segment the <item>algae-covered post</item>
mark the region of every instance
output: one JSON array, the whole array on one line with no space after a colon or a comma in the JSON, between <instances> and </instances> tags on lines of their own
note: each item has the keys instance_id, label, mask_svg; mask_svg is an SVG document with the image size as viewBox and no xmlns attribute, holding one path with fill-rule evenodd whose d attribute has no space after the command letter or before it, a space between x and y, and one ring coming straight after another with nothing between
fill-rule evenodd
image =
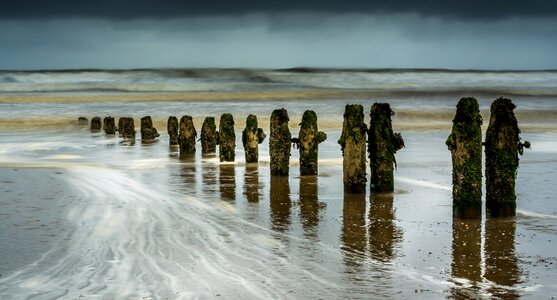
<instances>
[{"instance_id":1,"label":"algae-covered post","mask_svg":"<svg viewBox=\"0 0 557 300\"><path fill-rule=\"evenodd\" d=\"M233 117L230 113L226 113L221 115L219 127L219 133L218 137L219 147L219 157L221 162L226 161L233 162L235 159L235 144L236 138L234 128L234 122Z\"/></svg>"},{"instance_id":2,"label":"algae-covered post","mask_svg":"<svg viewBox=\"0 0 557 300\"><path fill-rule=\"evenodd\" d=\"M495 217L506 217L515 216L516 212L516 201L515 186L516 174L519 162L518 154L522 154L524 147L529 148L530 142L521 143L519 135L520 132L514 112L515 106L510 99L503 98L499 98L491 104L491 115L489 124L486 134L485 144L486 166L485 174L486 178L486 207L488 215Z\"/></svg>"},{"instance_id":3,"label":"algae-covered post","mask_svg":"<svg viewBox=\"0 0 557 300\"><path fill-rule=\"evenodd\" d=\"M271 175L278 176L289 176L289 158L291 154L291 143L292 141L288 123L289 119L286 109L285 108L273 110L270 121L270 138L269 142L270 164Z\"/></svg>"},{"instance_id":4,"label":"algae-covered post","mask_svg":"<svg viewBox=\"0 0 557 300\"><path fill-rule=\"evenodd\" d=\"M206 154L211 153L216 153L216 147L218 143L218 133L216 129L215 118L213 117L206 117L204 120L201 131L201 135L200 137L202 148L202 153Z\"/></svg>"},{"instance_id":5,"label":"algae-covered post","mask_svg":"<svg viewBox=\"0 0 557 300\"><path fill-rule=\"evenodd\" d=\"M250 114L247 118L246 122L246 126L242 133L242 142L244 147L245 155L245 160L247 163L254 162L258 162L258 144L262 143L266 137L265 133L264 133L262 128L258 128L257 116Z\"/></svg>"},{"instance_id":6,"label":"algae-covered post","mask_svg":"<svg viewBox=\"0 0 557 300\"><path fill-rule=\"evenodd\" d=\"M300 176L311 175L318 175L318 144L326 140L327 136L324 132L318 131L317 116L315 112L310 110L304 112L300 126L299 138L291 140L298 146L300 153Z\"/></svg>"},{"instance_id":7,"label":"algae-covered post","mask_svg":"<svg viewBox=\"0 0 557 300\"><path fill-rule=\"evenodd\" d=\"M471 97L460 99L457 105L456 115L453 120L453 130L445 142L451 152L453 171L452 170L453 198L453 217L461 219L481 218L481 211L482 205L481 201L482 195L481 187L482 183L482 134L481 127L482 121L477 100Z\"/></svg>"},{"instance_id":8,"label":"algae-covered post","mask_svg":"<svg viewBox=\"0 0 557 300\"><path fill-rule=\"evenodd\" d=\"M135 140L135 136L136 132L134 123L134 119L130 117L120 117L119 120L118 124L120 134L121 134L123 139L134 140Z\"/></svg>"},{"instance_id":9,"label":"algae-covered post","mask_svg":"<svg viewBox=\"0 0 557 300\"><path fill-rule=\"evenodd\" d=\"M178 145L179 133L179 125L177 117L173 116L170 116L167 123L167 130L169 137L169 145L173 146L174 145Z\"/></svg>"},{"instance_id":10,"label":"algae-covered post","mask_svg":"<svg viewBox=\"0 0 557 300\"><path fill-rule=\"evenodd\" d=\"M343 127L341 136L338 141L341 146L343 157L343 175L344 191L347 193L364 193L366 180L366 136L367 128L364 119L363 107L360 105L346 105L344 115Z\"/></svg>"},{"instance_id":11,"label":"algae-covered post","mask_svg":"<svg viewBox=\"0 0 557 300\"><path fill-rule=\"evenodd\" d=\"M191 116L186 115L181 117L180 122L180 126L179 124L180 129L178 141L180 146L180 153L193 153L196 149L195 145L196 141L197 133L193 123L193 120Z\"/></svg>"},{"instance_id":12,"label":"algae-covered post","mask_svg":"<svg viewBox=\"0 0 557 300\"><path fill-rule=\"evenodd\" d=\"M90 131L100 131L102 129L101 118L99 117L93 117L91 121Z\"/></svg>"},{"instance_id":13,"label":"algae-covered post","mask_svg":"<svg viewBox=\"0 0 557 300\"><path fill-rule=\"evenodd\" d=\"M116 130L115 121L113 117L105 117L103 120L103 127L106 134L115 134Z\"/></svg>"},{"instance_id":14,"label":"algae-covered post","mask_svg":"<svg viewBox=\"0 0 557 300\"><path fill-rule=\"evenodd\" d=\"M78 125L85 126L89 125L88 124L88 119L85 117L79 117L78 120Z\"/></svg>"},{"instance_id":15,"label":"algae-covered post","mask_svg":"<svg viewBox=\"0 0 557 300\"><path fill-rule=\"evenodd\" d=\"M394 168L396 164L395 153L404 146L404 142L400 133L393 133L391 117L394 113L388 103L374 103L371 108L370 113L370 123L368 133L368 149L370 161L370 168L371 172L370 179L370 190L378 192L392 192L394 189Z\"/></svg>"},{"instance_id":16,"label":"algae-covered post","mask_svg":"<svg viewBox=\"0 0 557 300\"><path fill-rule=\"evenodd\" d=\"M152 120L150 116L146 116L142 118L141 119L141 132L142 140L150 140L154 139L159 136L158 132L157 132L156 128L153 127Z\"/></svg>"}]
</instances>

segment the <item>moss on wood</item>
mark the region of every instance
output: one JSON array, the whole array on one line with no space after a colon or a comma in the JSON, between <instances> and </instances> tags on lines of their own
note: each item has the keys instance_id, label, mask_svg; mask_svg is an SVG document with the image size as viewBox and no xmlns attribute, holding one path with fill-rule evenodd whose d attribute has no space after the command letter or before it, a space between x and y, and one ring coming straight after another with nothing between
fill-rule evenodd
<instances>
[{"instance_id":1,"label":"moss on wood","mask_svg":"<svg viewBox=\"0 0 557 300\"><path fill-rule=\"evenodd\" d=\"M192 117L188 115L183 115L180 120L180 129L178 141L180 146L180 154L190 153L194 153L196 149L196 142L197 134L196 130L194 126Z\"/></svg>"},{"instance_id":2,"label":"moss on wood","mask_svg":"<svg viewBox=\"0 0 557 300\"><path fill-rule=\"evenodd\" d=\"M289 121L289 117L287 112L284 108L273 111L271 116L270 125L270 138L269 143L271 175L280 176L288 176L289 172L289 160L291 153L291 143L292 141L288 123Z\"/></svg>"},{"instance_id":3,"label":"moss on wood","mask_svg":"<svg viewBox=\"0 0 557 300\"><path fill-rule=\"evenodd\" d=\"M257 116L250 114L247 118L246 122L246 126L242 133L242 141L244 149L245 157L245 161L248 163L254 162L258 162L258 145L264 140L266 136L261 128L258 128Z\"/></svg>"},{"instance_id":4,"label":"moss on wood","mask_svg":"<svg viewBox=\"0 0 557 300\"><path fill-rule=\"evenodd\" d=\"M235 160L235 147L236 137L234 129L234 122L233 117L230 113L226 113L221 115L219 127L218 144L219 142L219 157L221 162L226 161L230 161L230 162Z\"/></svg>"},{"instance_id":5,"label":"moss on wood","mask_svg":"<svg viewBox=\"0 0 557 300\"><path fill-rule=\"evenodd\" d=\"M167 126L167 130L169 137L169 145L177 145L179 144L178 139L179 141L179 125L177 117L171 115L168 119Z\"/></svg>"},{"instance_id":6,"label":"moss on wood","mask_svg":"<svg viewBox=\"0 0 557 300\"><path fill-rule=\"evenodd\" d=\"M218 143L218 133L216 129L215 118L213 117L206 117L204 120L201 131L201 135L200 137L202 148L202 153L206 154L211 153L216 153L216 147Z\"/></svg>"},{"instance_id":7,"label":"moss on wood","mask_svg":"<svg viewBox=\"0 0 557 300\"><path fill-rule=\"evenodd\" d=\"M299 149L300 155L300 176L311 175L318 175L318 145L326 139L326 133L318 131L317 116L315 112L310 110L304 112L300 126L299 139L293 139L296 143Z\"/></svg>"},{"instance_id":8,"label":"moss on wood","mask_svg":"<svg viewBox=\"0 0 557 300\"><path fill-rule=\"evenodd\" d=\"M344 115L344 119L342 133L338 141L341 146L343 157L343 180L345 193L361 193L365 192L366 174L366 138L367 128L364 121L363 107L360 105L346 105Z\"/></svg>"}]
</instances>

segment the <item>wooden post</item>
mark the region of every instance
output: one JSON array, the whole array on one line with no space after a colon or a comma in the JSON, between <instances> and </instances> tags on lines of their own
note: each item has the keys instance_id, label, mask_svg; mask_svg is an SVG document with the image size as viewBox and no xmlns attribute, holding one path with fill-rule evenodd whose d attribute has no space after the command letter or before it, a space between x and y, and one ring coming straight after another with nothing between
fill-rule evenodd
<instances>
[{"instance_id":1,"label":"wooden post","mask_svg":"<svg viewBox=\"0 0 557 300\"><path fill-rule=\"evenodd\" d=\"M368 134L368 149L370 161L370 168L371 172L370 179L370 187L371 191L382 192L392 192L394 189L394 169L396 165L395 152L405 146L400 133L393 133L391 117L394 113L391 109L389 103L376 103L372 105L370 112L370 122Z\"/></svg>"},{"instance_id":2,"label":"wooden post","mask_svg":"<svg viewBox=\"0 0 557 300\"><path fill-rule=\"evenodd\" d=\"M518 154L522 154L524 147L529 148L530 142L521 143L519 135L520 131L513 111L515 106L510 99L500 98L492 102L490 122L486 134L485 144L486 166L485 174L486 178L486 208L489 216L498 217L511 217L516 215L516 203L515 184L516 174L519 162Z\"/></svg>"},{"instance_id":3,"label":"wooden post","mask_svg":"<svg viewBox=\"0 0 557 300\"><path fill-rule=\"evenodd\" d=\"M196 149L195 145L196 141L197 133L193 123L193 120L191 116L186 115L181 117L179 126L180 128L178 141L180 146L180 154L190 153L194 153Z\"/></svg>"},{"instance_id":4,"label":"wooden post","mask_svg":"<svg viewBox=\"0 0 557 300\"><path fill-rule=\"evenodd\" d=\"M230 113L222 114L220 119L218 140L219 144L219 157L221 162L225 161L232 162L235 160L235 147L236 137L234 129L234 122L233 117Z\"/></svg>"},{"instance_id":5,"label":"wooden post","mask_svg":"<svg viewBox=\"0 0 557 300\"><path fill-rule=\"evenodd\" d=\"M271 176L289 176L289 158L291 154L291 143L292 141L288 123L289 119L287 111L284 108L273 110L270 121L270 138L269 143Z\"/></svg>"},{"instance_id":6,"label":"wooden post","mask_svg":"<svg viewBox=\"0 0 557 300\"><path fill-rule=\"evenodd\" d=\"M310 110L304 112L300 126L299 138L292 139L295 144L299 149L300 153L300 176L313 175L318 175L318 144L326 140L327 136L324 132L318 131L317 116L315 112Z\"/></svg>"},{"instance_id":7,"label":"wooden post","mask_svg":"<svg viewBox=\"0 0 557 300\"><path fill-rule=\"evenodd\" d=\"M178 143L179 137L179 125L177 117L174 116L170 116L167 123L167 130L169 137L169 145L171 146L180 144Z\"/></svg>"},{"instance_id":8,"label":"wooden post","mask_svg":"<svg viewBox=\"0 0 557 300\"><path fill-rule=\"evenodd\" d=\"M86 117L82 117L82 116L78 118L78 125L83 126L87 126L88 124L88 119Z\"/></svg>"},{"instance_id":9,"label":"wooden post","mask_svg":"<svg viewBox=\"0 0 557 300\"><path fill-rule=\"evenodd\" d=\"M111 135L115 134L116 130L115 121L113 117L105 117L103 120L103 126L105 133L105 134L109 134Z\"/></svg>"},{"instance_id":10,"label":"wooden post","mask_svg":"<svg viewBox=\"0 0 557 300\"><path fill-rule=\"evenodd\" d=\"M206 154L211 153L216 153L216 147L218 143L218 133L216 129L215 118L213 117L206 117L202 125L201 134L200 138L202 147L202 153Z\"/></svg>"},{"instance_id":11,"label":"wooden post","mask_svg":"<svg viewBox=\"0 0 557 300\"><path fill-rule=\"evenodd\" d=\"M130 117L120 117L119 120L118 124L120 134L121 134L123 139L126 139L135 140L135 136L136 132L134 123L134 119Z\"/></svg>"},{"instance_id":12,"label":"wooden post","mask_svg":"<svg viewBox=\"0 0 557 300\"><path fill-rule=\"evenodd\" d=\"M141 119L141 132L142 140L152 140L159 136L158 132L157 132L156 128L153 127L152 120L150 116L146 116L142 118Z\"/></svg>"},{"instance_id":13,"label":"wooden post","mask_svg":"<svg viewBox=\"0 0 557 300\"><path fill-rule=\"evenodd\" d=\"M451 152L453 170L452 174L453 192L453 218L462 219L481 218L481 204L482 193L481 189L482 181L482 134L481 127L482 121L477 100L474 98L470 97L460 99L454 119L452 131L446 141L446 144Z\"/></svg>"},{"instance_id":14,"label":"wooden post","mask_svg":"<svg viewBox=\"0 0 557 300\"><path fill-rule=\"evenodd\" d=\"M90 131L100 131L102 128L101 122L101 118L99 117L93 117L91 121Z\"/></svg>"},{"instance_id":15,"label":"wooden post","mask_svg":"<svg viewBox=\"0 0 557 300\"><path fill-rule=\"evenodd\" d=\"M247 118L246 122L246 126L242 134L242 141L244 148L245 155L245 159L246 163L258 162L258 144L262 143L266 137L264 133L262 128L258 128L257 116L250 114Z\"/></svg>"},{"instance_id":16,"label":"wooden post","mask_svg":"<svg viewBox=\"0 0 557 300\"><path fill-rule=\"evenodd\" d=\"M343 157L343 175L344 191L347 193L365 193L366 173L366 136L367 128L364 122L363 106L359 105L346 105L344 115L342 134L338 141L341 146Z\"/></svg>"}]
</instances>

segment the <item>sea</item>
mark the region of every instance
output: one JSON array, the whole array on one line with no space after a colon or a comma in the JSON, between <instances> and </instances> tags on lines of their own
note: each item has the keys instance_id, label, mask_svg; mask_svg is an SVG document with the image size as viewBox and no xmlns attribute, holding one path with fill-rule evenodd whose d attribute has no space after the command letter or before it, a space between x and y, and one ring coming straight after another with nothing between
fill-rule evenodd
<instances>
[{"instance_id":1,"label":"sea","mask_svg":"<svg viewBox=\"0 0 557 300\"><path fill-rule=\"evenodd\" d=\"M557 299L557 85L557 70L526 71L445 70L433 69L332 69L294 68L290 69L198 69L70 70L0 71L0 299L408 299ZM452 169L450 152L445 144L458 102L461 97L474 97L479 101L484 133L490 119L490 104L501 96L513 100L522 140L533 145L523 153L516 176L517 217L500 219L484 216L479 220L452 220ZM393 128L403 136L406 146L396 153L395 191L386 193L345 194L343 190L343 160L339 143L345 105L362 104L368 123L370 107L377 101L391 104ZM270 176L268 138L259 145L259 163L245 163L241 137L248 114L256 115L260 126L269 137L269 120L273 109L287 109L292 137L297 137L303 112L310 109L317 113L319 129L328 135L319 146L319 175L299 176L299 149L291 149L289 176ZM223 112L234 115L236 138L236 161L220 162L217 155L202 155L200 142L194 155L181 155L176 146L170 146L166 128L168 116L192 115L198 134L205 116L218 119ZM78 124L78 117L97 117L134 117L138 134L133 142ZM154 141L141 141L139 119L150 115L161 136Z\"/></svg>"}]
</instances>

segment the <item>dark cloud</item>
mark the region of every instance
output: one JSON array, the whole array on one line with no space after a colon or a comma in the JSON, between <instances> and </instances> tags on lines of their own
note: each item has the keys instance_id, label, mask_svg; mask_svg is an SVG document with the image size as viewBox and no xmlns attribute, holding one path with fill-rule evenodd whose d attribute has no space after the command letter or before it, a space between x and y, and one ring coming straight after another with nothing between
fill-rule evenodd
<instances>
[{"instance_id":1,"label":"dark cloud","mask_svg":"<svg viewBox=\"0 0 557 300\"><path fill-rule=\"evenodd\" d=\"M158 0L85 0L0 0L0 19L26 19L37 18L42 19L65 18L137 19L150 18L161 19L200 16L237 15L256 13L263 13L267 14L297 12L326 13L357 13L370 14L415 13L429 17L437 17L447 19L478 19L485 20L515 17L538 17L557 16L557 0L535 0L531 1L517 0L454 0L392 0L388 1L370 0L224 0L218 1Z\"/></svg>"}]
</instances>

